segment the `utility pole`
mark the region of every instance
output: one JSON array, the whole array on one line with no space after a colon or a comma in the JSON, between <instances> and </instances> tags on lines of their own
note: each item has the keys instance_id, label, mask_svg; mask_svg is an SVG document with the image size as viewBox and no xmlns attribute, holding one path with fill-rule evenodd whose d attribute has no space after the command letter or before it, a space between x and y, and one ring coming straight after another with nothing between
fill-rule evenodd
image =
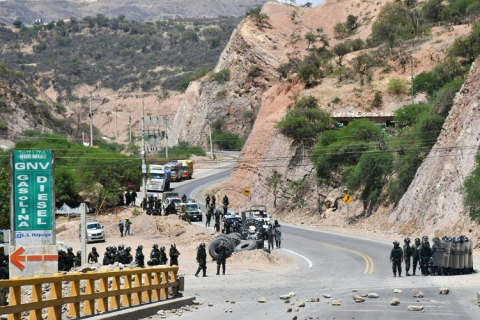
<instances>
[{"instance_id":1,"label":"utility pole","mask_svg":"<svg viewBox=\"0 0 480 320\"><path fill-rule=\"evenodd\" d=\"M129 130L130 144L132 141L132 130L131 123L132 121L131 112L130 110L129 121L129 128L130 132Z\"/></svg>"},{"instance_id":2,"label":"utility pole","mask_svg":"<svg viewBox=\"0 0 480 320\"><path fill-rule=\"evenodd\" d=\"M165 130L166 146L166 157L168 160L168 116L163 118L165 119L165 125L166 126Z\"/></svg>"},{"instance_id":3,"label":"utility pole","mask_svg":"<svg viewBox=\"0 0 480 320\"><path fill-rule=\"evenodd\" d=\"M80 226L81 246L81 264L83 265L87 263L87 256L86 235L86 212L86 204L81 202L80 206L81 222Z\"/></svg>"},{"instance_id":4,"label":"utility pole","mask_svg":"<svg viewBox=\"0 0 480 320\"><path fill-rule=\"evenodd\" d=\"M412 56L410 60L411 74L411 103L413 106L414 102L414 94L413 83L414 79L413 74L413 58Z\"/></svg>"},{"instance_id":5,"label":"utility pole","mask_svg":"<svg viewBox=\"0 0 480 320\"><path fill-rule=\"evenodd\" d=\"M146 161L145 144L145 140L144 135L145 131L144 118L144 102L142 98L142 149L141 153L142 157L142 180L143 192L142 207L145 211L145 206L147 198L146 181Z\"/></svg>"},{"instance_id":6,"label":"utility pole","mask_svg":"<svg viewBox=\"0 0 480 320\"><path fill-rule=\"evenodd\" d=\"M117 141L117 107L115 107L115 141Z\"/></svg>"},{"instance_id":7,"label":"utility pole","mask_svg":"<svg viewBox=\"0 0 480 320\"><path fill-rule=\"evenodd\" d=\"M93 147L93 120L92 103L92 93L90 93L90 110L89 114L90 118L90 146Z\"/></svg>"},{"instance_id":8,"label":"utility pole","mask_svg":"<svg viewBox=\"0 0 480 320\"><path fill-rule=\"evenodd\" d=\"M210 145L211 159L213 160L214 158L213 149L212 136L211 131L211 127L210 120L206 119L207 122L208 120L209 133Z\"/></svg>"}]
</instances>

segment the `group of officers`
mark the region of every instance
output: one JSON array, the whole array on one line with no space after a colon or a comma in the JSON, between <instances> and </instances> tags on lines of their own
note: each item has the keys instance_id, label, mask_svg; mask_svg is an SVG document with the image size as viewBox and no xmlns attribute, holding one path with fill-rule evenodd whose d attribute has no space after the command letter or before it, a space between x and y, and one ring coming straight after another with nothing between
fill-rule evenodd
<instances>
[{"instance_id":1,"label":"group of officers","mask_svg":"<svg viewBox=\"0 0 480 320\"><path fill-rule=\"evenodd\" d=\"M406 276L410 276L410 268L413 261L413 275L416 275L417 264L422 275L451 275L468 274L473 273L473 259L472 252L473 248L472 244L466 236L461 236L452 238L445 236L440 239L437 237L433 239L433 245L430 245L429 240L427 236L423 236L421 242L419 238L415 238L413 245L410 245L410 239L405 237L404 241L403 250L398 241L394 241L390 256L394 277L398 274L401 278L402 272L402 262L405 262Z\"/></svg>"},{"instance_id":2,"label":"group of officers","mask_svg":"<svg viewBox=\"0 0 480 320\"><path fill-rule=\"evenodd\" d=\"M117 246L119 247L111 246L107 247L103 257L102 265L110 265L115 263L130 264L134 263L140 267L145 267L145 257L143 253L143 246L139 245L136 250L134 258L131 252L131 247L122 245ZM68 248L66 253L63 249L58 251L58 271L69 271L73 268L78 267L82 265L81 256L81 251L77 251L75 256L72 248ZM160 265L166 265L169 259L167 257L166 250L163 246L159 248L158 244L154 244L150 253L150 260L147 261L147 265L151 266ZM170 247L169 253L170 259L170 266L177 265L178 267L178 257L180 254L174 242ZM87 261L89 263L99 263L100 256L97 251L96 247L92 247L92 251L88 254Z\"/></svg>"}]
</instances>

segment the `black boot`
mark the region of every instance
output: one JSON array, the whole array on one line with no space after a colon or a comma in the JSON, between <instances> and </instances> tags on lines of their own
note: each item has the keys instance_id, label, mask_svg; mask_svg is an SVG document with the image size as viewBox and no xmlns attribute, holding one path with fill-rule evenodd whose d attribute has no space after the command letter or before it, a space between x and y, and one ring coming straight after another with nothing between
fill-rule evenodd
<instances>
[{"instance_id":1,"label":"black boot","mask_svg":"<svg viewBox=\"0 0 480 320\"><path fill-rule=\"evenodd\" d=\"M216 275L219 275L220 270L220 266L218 264L217 268L217 272Z\"/></svg>"},{"instance_id":2,"label":"black boot","mask_svg":"<svg viewBox=\"0 0 480 320\"><path fill-rule=\"evenodd\" d=\"M396 272L394 270L393 275L394 273L394 277L396 277Z\"/></svg>"},{"instance_id":3,"label":"black boot","mask_svg":"<svg viewBox=\"0 0 480 320\"><path fill-rule=\"evenodd\" d=\"M278 244L278 248L281 248L281 241L279 241Z\"/></svg>"},{"instance_id":4,"label":"black boot","mask_svg":"<svg viewBox=\"0 0 480 320\"><path fill-rule=\"evenodd\" d=\"M223 275L225 275L225 266L223 266Z\"/></svg>"}]
</instances>

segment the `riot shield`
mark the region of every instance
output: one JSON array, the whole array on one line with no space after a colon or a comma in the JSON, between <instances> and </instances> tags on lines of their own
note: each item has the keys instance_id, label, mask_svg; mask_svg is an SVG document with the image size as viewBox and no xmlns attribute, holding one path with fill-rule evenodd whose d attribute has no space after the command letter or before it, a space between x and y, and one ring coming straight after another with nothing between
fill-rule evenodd
<instances>
[{"instance_id":1,"label":"riot shield","mask_svg":"<svg viewBox=\"0 0 480 320\"><path fill-rule=\"evenodd\" d=\"M451 264L452 263L451 258L451 254L452 242L450 241L442 241L442 245L444 246L444 251L443 260L442 264L445 268L452 267Z\"/></svg>"},{"instance_id":2,"label":"riot shield","mask_svg":"<svg viewBox=\"0 0 480 320\"><path fill-rule=\"evenodd\" d=\"M451 267L454 269L458 269L459 267L460 247L460 243L455 241L453 243L452 241L451 252L451 258L450 256L451 262Z\"/></svg>"},{"instance_id":3,"label":"riot shield","mask_svg":"<svg viewBox=\"0 0 480 320\"><path fill-rule=\"evenodd\" d=\"M432 247L433 255L433 265L437 267L444 267L443 262L444 253L445 249L445 244L440 241L435 241Z\"/></svg>"},{"instance_id":4,"label":"riot shield","mask_svg":"<svg viewBox=\"0 0 480 320\"><path fill-rule=\"evenodd\" d=\"M468 252L467 265L466 265L470 274L471 273L473 272L473 243L469 241L468 244Z\"/></svg>"},{"instance_id":5,"label":"riot shield","mask_svg":"<svg viewBox=\"0 0 480 320\"><path fill-rule=\"evenodd\" d=\"M465 250L466 244L465 242L461 242L460 244L459 242L459 264L458 268L462 270L464 269L465 265L465 255L466 257Z\"/></svg>"}]
</instances>

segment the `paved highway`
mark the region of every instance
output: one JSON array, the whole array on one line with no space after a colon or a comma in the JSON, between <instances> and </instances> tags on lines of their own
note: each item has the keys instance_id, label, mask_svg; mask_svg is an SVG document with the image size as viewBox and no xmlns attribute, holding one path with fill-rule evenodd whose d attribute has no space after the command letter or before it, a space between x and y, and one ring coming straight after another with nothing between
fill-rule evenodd
<instances>
[{"instance_id":1,"label":"paved highway","mask_svg":"<svg viewBox=\"0 0 480 320\"><path fill-rule=\"evenodd\" d=\"M193 277L194 269L186 278L184 295L198 295L198 300L205 302L196 311L183 313L182 319L245 319L260 315L262 319L292 319L295 314L301 319L480 319L480 312L475 303L478 287L466 285L455 287L452 281L474 277L474 275L451 277L393 277L389 260L391 243L291 225L282 225L282 246L281 253L293 257L299 266L282 271L267 271L232 275L228 275L228 258L227 260L227 276L214 276L214 270L208 269L209 278ZM207 172L193 180L173 185L178 193L193 197L199 189L229 176L229 169L225 171L216 171L211 175ZM352 298L353 294L372 293L380 294L378 299L368 298L362 303L355 303ZM320 302L309 302L297 312L287 313L287 307L296 308L301 300L320 297ZM281 301L278 297L293 291L297 295L290 300L291 305ZM450 284L451 295L439 295L438 288ZM419 289L425 294L425 298L413 298L411 289ZM424 306L424 312L407 311L409 305ZM399 298L401 302L400 306L389 306L393 297ZM331 306L333 299L341 299L341 306ZM267 303L257 303L258 297L266 297ZM393 289L401 289L404 293L394 294ZM322 294L329 294L331 298L324 298ZM213 306L208 307L206 302L212 302ZM231 307L232 313L225 314Z\"/></svg>"}]
</instances>

